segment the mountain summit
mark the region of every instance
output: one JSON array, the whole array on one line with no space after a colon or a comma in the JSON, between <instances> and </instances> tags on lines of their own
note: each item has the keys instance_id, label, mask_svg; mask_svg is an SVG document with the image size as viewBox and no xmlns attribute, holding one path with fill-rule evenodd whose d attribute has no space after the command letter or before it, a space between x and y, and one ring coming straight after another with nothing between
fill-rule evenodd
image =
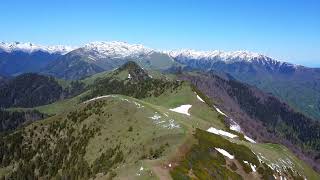
<instances>
[{"instance_id":1,"label":"mountain summit","mask_svg":"<svg viewBox=\"0 0 320 180\"><path fill-rule=\"evenodd\" d=\"M137 44L130 44L125 42L115 41L107 42L101 41L99 42L92 42L87 44L83 47L82 48L89 51L93 51L100 54L100 58L104 56L106 58L126 58L130 57L133 58L137 58L141 56L146 56L153 52L153 50L149 48L144 47L143 45Z\"/></svg>"}]
</instances>

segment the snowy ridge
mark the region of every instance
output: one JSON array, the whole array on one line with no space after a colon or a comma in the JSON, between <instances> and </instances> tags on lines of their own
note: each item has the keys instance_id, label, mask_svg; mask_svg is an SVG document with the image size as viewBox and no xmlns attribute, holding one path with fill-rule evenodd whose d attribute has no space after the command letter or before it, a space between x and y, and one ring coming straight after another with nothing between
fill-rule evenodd
<instances>
[{"instance_id":1,"label":"snowy ridge","mask_svg":"<svg viewBox=\"0 0 320 180\"><path fill-rule=\"evenodd\" d=\"M185 50L177 50L175 51L170 51L166 52L170 57L177 61L181 63L196 63L197 61L201 61L205 63L213 63L217 62L222 61L226 63L243 62L255 62L260 64L270 66L268 67L273 68L273 66L279 66L283 65L295 67L296 69L297 65L280 61L274 59L264 55L258 53L246 51L232 51L228 52L216 50L211 51L207 51Z\"/></svg>"},{"instance_id":2,"label":"snowy ridge","mask_svg":"<svg viewBox=\"0 0 320 180\"><path fill-rule=\"evenodd\" d=\"M15 42L11 43L1 42L0 45L0 50L2 50L6 52L21 51L28 53L39 51L47 52L51 54L54 53L65 54L73 50L75 48L70 46L57 45L51 46L47 46L37 45L29 42L25 43Z\"/></svg>"},{"instance_id":3,"label":"snowy ridge","mask_svg":"<svg viewBox=\"0 0 320 180\"><path fill-rule=\"evenodd\" d=\"M178 51L173 51L169 52L169 55L174 58L191 59L204 59L211 60L218 59L226 61L230 61L232 60L239 59L249 61L255 58L268 58L265 56L257 53L246 51L241 51L227 52L215 50L211 51L206 51L186 50L176 50Z\"/></svg>"},{"instance_id":4,"label":"snowy ridge","mask_svg":"<svg viewBox=\"0 0 320 180\"><path fill-rule=\"evenodd\" d=\"M86 50L92 51L100 55L103 59L103 57L118 58L131 58L143 56L146 56L155 51L151 49L139 44L131 44L124 42L115 41L107 42L102 41L100 42L93 42L86 44L83 48Z\"/></svg>"}]
</instances>

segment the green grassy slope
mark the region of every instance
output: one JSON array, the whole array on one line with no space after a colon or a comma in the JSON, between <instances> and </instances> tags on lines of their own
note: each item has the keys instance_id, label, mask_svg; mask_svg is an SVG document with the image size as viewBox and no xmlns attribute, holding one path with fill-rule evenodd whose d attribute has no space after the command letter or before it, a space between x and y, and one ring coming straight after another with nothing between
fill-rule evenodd
<instances>
[{"instance_id":1,"label":"green grassy slope","mask_svg":"<svg viewBox=\"0 0 320 180\"><path fill-rule=\"evenodd\" d=\"M5 152L5 158L2 162L1 172L14 178L18 177L20 173L27 174L35 178L47 175L54 177L66 177L70 176L87 178L94 177L106 178L112 176L123 178L133 177L133 179L155 179L166 174L161 174L161 170L165 165L164 173L170 171L174 179L186 175L184 162L195 163L193 174L200 179L206 176L207 167L213 167L221 177L247 178L252 177L260 178L264 175L272 175L276 173L262 163L259 165L259 158L264 157L267 164L275 164L288 159L292 160L291 167L301 175L312 179L319 176L310 168L304 164L285 149L277 145L254 144L235 139L228 139L203 131L212 126L221 129L218 124L222 123L218 118L214 118L210 121L200 118L190 110L190 116L170 111L167 107L155 105L145 101L121 95L112 95L76 105L67 112L57 115L45 120L34 123L10 135L1 137L1 152ZM183 153L178 148L193 144L192 149L186 151L186 158L190 152L193 158L188 160L172 160ZM235 155L237 160L231 161L215 151L211 152L210 148L222 148ZM253 173L243 160L247 161L261 167L260 171L261 175ZM203 107L207 105L200 101L194 96L192 100L184 103L194 104L203 103ZM208 153L213 161L204 157L204 153ZM233 171L231 167L232 163L236 164L237 170ZM209 113L218 114L208 108ZM272 148L277 148L275 153ZM172 162L172 167L168 167ZM226 163L231 166L226 167ZM14 172L13 167L17 168ZM49 159L51 163L47 163Z\"/></svg>"},{"instance_id":2,"label":"green grassy slope","mask_svg":"<svg viewBox=\"0 0 320 180\"><path fill-rule=\"evenodd\" d=\"M93 81L92 86L96 83L100 84L98 91L103 97L94 96L94 90L89 89L85 93L68 100L57 102L48 106L37 107L38 110L56 115L42 121L36 122L9 134L0 137L0 175L17 179L22 176L32 179L49 177L59 179L63 177L69 179L105 179L109 178L124 179L213 179L221 178L240 179L261 179L279 177L295 178L304 177L311 179L320 179L319 175L285 148L279 145L271 144L250 143L242 138L229 138L205 132L210 127L234 133L226 127L223 119L212 107L212 102L190 84L185 82L175 82L175 80L162 80L151 78L139 70L122 69L121 71L115 71L105 76L100 76L100 80ZM103 85L109 85L116 81L126 87L134 86L136 88L133 94L122 89L117 89L127 95L114 94L114 89L108 89ZM182 105L191 105L189 111L190 115L183 114L169 110ZM236 159L230 160L213 148L221 148L234 155ZM244 161L256 166L257 172L253 171ZM154 83L160 83L163 89L157 87ZM206 102L199 101L198 95ZM127 77L130 72L132 79Z\"/></svg>"}]
</instances>

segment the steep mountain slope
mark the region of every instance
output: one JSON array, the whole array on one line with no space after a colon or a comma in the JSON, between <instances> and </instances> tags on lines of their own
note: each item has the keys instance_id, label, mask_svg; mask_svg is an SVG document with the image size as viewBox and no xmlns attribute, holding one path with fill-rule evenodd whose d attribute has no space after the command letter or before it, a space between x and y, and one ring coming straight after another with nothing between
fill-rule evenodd
<instances>
[{"instance_id":1,"label":"steep mountain slope","mask_svg":"<svg viewBox=\"0 0 320 180\"><path fill-rule=\"evenodd\" d=\"M224 112L228 112L229 116L232 120L229 119L230 123L238 122L243 130L260 141L271 142L284 144L295 152L300 156L319 170L319 154L320 148L318 140L320 137L320 123L303 115L303 114L296 112L283 102L282 102L273 96L265 93L255 88L232 79L227 80L213 74L209 75L205 74L198 74L196 75L181 75L181 79L189 81L194 84L203 92L216 102L221 107L223 107ZM304 153L300 153L302 149Z\"/></svg>"},{"instance_id":2,"label":"steep mountain slope","mask_svg":"<svg viewBox=\"0 0 320 180\"><path fill-rule=\"evenodd\" d=\"M121 42L95 42L84 45L86 46L77 49L59 58L56 62L52 63L41 72L52 75L60 78L69 79L78 79L98 73L104 71L109 71L116 68L129 61L134 61L144 68L151 69L164 69L168 68L174 64L173 59L166 54L158 52L148 48L146 48L141 45L132 45L127 43Z\"/></svg>"},{"instance_id":3,"label":"steep mountain slope","mask_svg":"<svg viewBox=\"0 0 320 180\"><path fill-rule=\"evenodd\" d=\"M74 53L72 51L71 53L61 57L55 61L49 64L44 68L41 71L41 73L59 78L72 80L86 77L104 71L104 69L96 65L83 60L83 57L76 54L72 54Z\"/></svg>"},{"instance_id":4,"label":"steep mountain slope","mask_svg":"<svg viewBox=\"0 0 320 180\"><path fill-rule=\"evenodd\" d=\"M231 130L225 126L222 117L212 106L212 102L189 83L172 80L168 78L155 79L135 63L129 62L105 77L101 76L93 82L87 92L73 98L78 99L61 113L42 121L38 121L12 133L0 137L0 152L1 162L0 175L10 178L17 179L22 176L32 179L42 178L83 179L105 179L113 177L117 179L180 179L188 176L194 179L207 179L224 178L235 179L248 178L261 179L265 177L270 179L279 178L299 178L318 179L320 176L281 145L252 143L246 140L243 134ZM125 91L126 87L136 87L135 92ZM116 85L120 84L117 96L113 81ZM93 96L96 91L103 96ZM108 86L114 87L103 90ZM119 95L125 94L130 96Z\"/></svg>"},{"instance_id":5,"label":"steep mountain slope","mask_svg":"<svg viewBox=\"0 0 320 180\"><path fill-rule=\"evenodd\" d=\"M320 119L320 108L319 104L320 100L320 69L316 68L309 68L288 63L280 62L269 57L254 53L237 51L239 52L228 52L214 51L210 52L194 51L180 51L176 52L171 52L170 55L179 63L185 65L184 69L196 69L204 71L214 70L218 72L230 73L232 76L241 81L255 86L267 92L271 92L276 96L285 101L297 110L315 119Z\"/></svg>"},{"instance_id":6,"label":"steep mountain slope","mask_svg":"<svg viewBox=\"0 0 320 180\"><path fill-rule=\"evenodd\" d=\"M29 72L39 72L40 70L59 57L72 49L71 47L63 46L41 46L30 43L21 43L17 42L13 43L8 43L0 42L0 75L11 76Z\"/></svg>"},{"instance_id":7,"label":"steep mountain slope","mask_svg":"<svg viewBox=\"0 0 320 180\"><path fill-rule=\"evenodd\" d=\"M11 79L7 80L0 86L0 108L17 107L31 107L48 104L80 93L82 89L81 83L75 82L66 83L69 84L65 86L61 84L57 80L52 77L45 76L32 73L28 73L17 76Z\"/></svg>"}]
</instances>

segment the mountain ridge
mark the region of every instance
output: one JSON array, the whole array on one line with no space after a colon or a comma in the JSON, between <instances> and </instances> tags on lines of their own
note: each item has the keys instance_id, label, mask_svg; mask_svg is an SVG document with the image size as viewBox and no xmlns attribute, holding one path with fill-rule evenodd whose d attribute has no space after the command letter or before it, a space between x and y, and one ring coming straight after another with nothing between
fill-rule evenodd
<instances>
[{"instance_id":1,"label":"mountain ridge","mask_svg":"<svg viewBox=\"0 0 320 180\"><path fill-rule=\"evenodd\" d=\"M47 52L54 53L66 54L74 50L81 49L93 50L99 52L107 57L120 58L125 58L130 57L132 58L147 55L153 52L159 53L166 54L173 58L205 59L210 60L214 60L218 58L227 62L229 61L240 60L250 61L255 59L259 59L263 58L269 60L267 61L281 62L294 65L295 66L300 66L295 64L277 60L268 56L258 53L245 50L230 51L212 50L205 51L201 50L188 49L170 50L162 50L150 48L145 46L141 44L133 44L122 41L94 41L77 47L65 46L66 45L49 46L37 45L29 42L27 43L15 42L11 43L1 42L0 45L0 49L7 50L5 51L10 52L14 50L19 51L19 50L28 52L30 53L35 51L40 50Z\"/></svg>"}]
</instances>

